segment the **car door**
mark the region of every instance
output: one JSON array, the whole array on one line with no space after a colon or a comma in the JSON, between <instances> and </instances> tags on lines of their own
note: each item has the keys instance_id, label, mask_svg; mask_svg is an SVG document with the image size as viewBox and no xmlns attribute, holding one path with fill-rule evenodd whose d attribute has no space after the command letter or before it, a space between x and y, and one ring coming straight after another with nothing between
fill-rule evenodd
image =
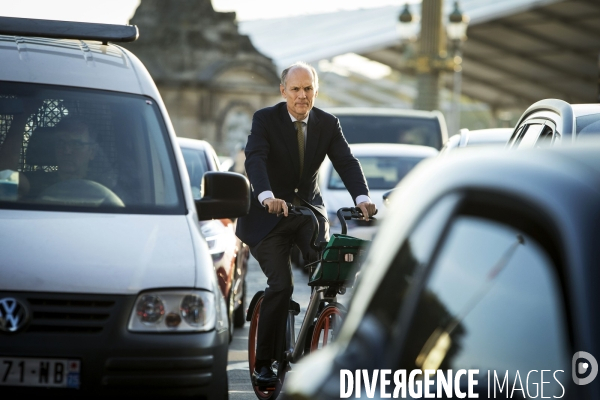
<instances>
[{"instance_id":1,"label":"car door","mask_svg":"<svg viewBox=\"0 0 600 400\"><path fill-rule=\"evenodd\" d=\"M459 206L437 244L433 260L423 274L415 279L405 299L396 324L398 333L394 351L388 352L396 369L431 371L472 371L477 382L470 390L481 398L508 398L563 397L570 387L571 375L570 363L573 352L570 344L569 327L560 277L557 266L556 243L547 236L543 227L528 214L517 214L492 206L473 204ZM436 392L435 372L432 377L421 376L420 391ZM457 380L461 392L467 394L467 373ZM445 394L452 399L456 394L456 387ZM429 379L433 387L424 388Z\"/></svg>"}]
</instances>

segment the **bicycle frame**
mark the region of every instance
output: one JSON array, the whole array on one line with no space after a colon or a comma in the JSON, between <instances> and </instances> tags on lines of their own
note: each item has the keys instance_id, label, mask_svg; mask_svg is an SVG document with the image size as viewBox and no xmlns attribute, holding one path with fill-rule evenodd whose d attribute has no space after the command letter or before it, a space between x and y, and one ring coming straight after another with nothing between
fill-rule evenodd
<instances>
[{"instance_id":1,"label":"bicycle frame","mask_svg":"<svg viewBox=\"0 0 600 400\"><path fill-rule=\"evenodd\" d=\"M325 297L326 287L318 287L312 294L296 341L295 328L295 318L292 312L289 313L289 317L287 321L287 333L289 336L289 343L291 344L291 348L286 351L286 362L295 363L303 356L304 348L304 343L311 325L311 321L316 317L319 305L326 300L333 302L336 302L336 297Z\"/></svg>"},{"instance_id":2,"label":"bicycle frame","mask_svg":"<svg viewBox=\"0 0 600 400\"><path fill-rule=\"evenodd\" d=\"M290 310L287 322L287 327L286 332L288 337L286 342L290 344L290 348L286 350L285 357L287 362L296 363L303 356L304 350L304 345L313 319L317 316L319 305L325 301L336 302L337 300L336 296L330 297L324 297L328 287L317 287L312 293L297 339L295 333L295 316ZM342 225L344 235L347 230L347 226L345 220L362 217L358 209L350 207L337 210L337 215ZM311 217L313 226L313 236L310 243L313 248L321 252L322 249L317 242L318 222L313 212L301 208L294 209L300 214ZM293 209L292 204L288 204L289 209Z\"/></svg>"}]
</instances>

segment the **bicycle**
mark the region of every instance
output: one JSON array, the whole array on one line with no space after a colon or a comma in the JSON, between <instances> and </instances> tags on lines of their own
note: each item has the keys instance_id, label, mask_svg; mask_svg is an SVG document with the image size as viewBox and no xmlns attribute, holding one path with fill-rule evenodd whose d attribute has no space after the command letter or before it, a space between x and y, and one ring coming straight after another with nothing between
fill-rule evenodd
<instances>
[{"instance_id":1,"label":"bicycle","mask_svg":"<svg viewBox=\"0 0 600 400\"><path fill-rule=\"evenodd\" d=\"M278 360L273 360L273 369L277 371L278 383L272 387L261 387L252 382L256 396L262 400L275 400L281 391L286 374L290 369L290 364L298 362L304 355L322 348L334 339L346 313L345 307L337 301L337 295L345 295L348 282L352 280L351 273L359 266L364 247L368 241L348 236L346 220L363 219L363 215L359 208L353 207L341 208L336 212L342 228L342 234L333 234L331 240L318 242L318 221L311 208L303 206L294 206L288 202L288 216L311 217L313 229L311 245L318 253L318 260L305 265L309 270L309 286L311 286L311 297L297 337L295 333L295 318L300 312L300 305L291 298L286 328L285 349ZM249 369L251 380L255 361L257 328L264 291L258 291L254 296L249 306L246 318L250 323L248 346Z\"/></svg>"}]
</instances>

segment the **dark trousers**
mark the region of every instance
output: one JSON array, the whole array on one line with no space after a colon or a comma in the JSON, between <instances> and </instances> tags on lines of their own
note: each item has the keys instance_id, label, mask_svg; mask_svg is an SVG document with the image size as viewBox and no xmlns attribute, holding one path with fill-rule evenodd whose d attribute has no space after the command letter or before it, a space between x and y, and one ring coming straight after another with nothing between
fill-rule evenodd
<instances>
[{"instance_id":1,"label":"dark trousers","mask_svg":"<svg viewBox=\"0 0 600 400\"><path fill-rule=\"evenodd\" d=\"M284 351L285 341L286 324L291 296L293 292L293 278L290 260L290 253L293 245L297 245L305 260L315 261L319 255L310 247L310 240L312 236L312 225L310 219L305 217L291 216L283 217L272 231L257 245L249 249L267 277L267 283L260 311L260 317L258 325L256 359L266 361L274 359L279 360ZM320 238L328 238L328 223L323 219L319 218Z\"/></svg>"}]
</instances>

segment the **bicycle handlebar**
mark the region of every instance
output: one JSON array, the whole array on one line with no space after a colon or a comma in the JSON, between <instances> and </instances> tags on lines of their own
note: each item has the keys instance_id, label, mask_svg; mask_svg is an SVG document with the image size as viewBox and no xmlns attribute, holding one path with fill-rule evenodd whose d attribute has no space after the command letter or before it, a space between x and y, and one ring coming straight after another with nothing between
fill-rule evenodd
<instances>
[{"instance_id":1,"label":"bicycle handlebar","mask_svg":"<svg viewBox=\"0 0 600 400\"><path fill-rule=\"evenodd\" d=\"M347 227L346 220L350 220L354 219L357 220L361 220L365 218L360 208L356 207L346 207L344 208L340 208L337 212L337 216L341 223L342 229L341 233L346 236L347 232ZM376 220L373 216L369 219Z\"/></svg>"},{"instance_id":2,"label":"bicycle handlebar","mask_svg":"<svg viewBox=\"0 0 600 400\"><path fill-rule=\"evenodd\" d=\"M320 244L317 243L319 230L319 222L313 211L309 207L303 206L295 206L291 203L286 203L288 210L288 215L303 216L307 216L311 218L313 227L313 233L310 242L311 247L316 251L320 251ZM360 220L364 219L361 209L357 207L344 207L346 208L341 208L337 211L337 215L342 227L342 234L347 234L347 227L346 220ZM374 216L369 218L373 220L377 220Z\"/></svg>"},{"instance_id":3,"label":"bicycle handlebar","mask_svg":"<svg viewBox=\"0 0 600 400\"><path fill-rule=\"evenodd\" d=\"M295 206L291 203L286 203L288 210L288 215L305 216L311 217L312 224L313 230L312 236L310 242L311 247L316 251L320 251L320 247L317 242L319 230L319 225L318 220L314 213L308 207L302 206Z\"/></svg>"}]
</instances>

